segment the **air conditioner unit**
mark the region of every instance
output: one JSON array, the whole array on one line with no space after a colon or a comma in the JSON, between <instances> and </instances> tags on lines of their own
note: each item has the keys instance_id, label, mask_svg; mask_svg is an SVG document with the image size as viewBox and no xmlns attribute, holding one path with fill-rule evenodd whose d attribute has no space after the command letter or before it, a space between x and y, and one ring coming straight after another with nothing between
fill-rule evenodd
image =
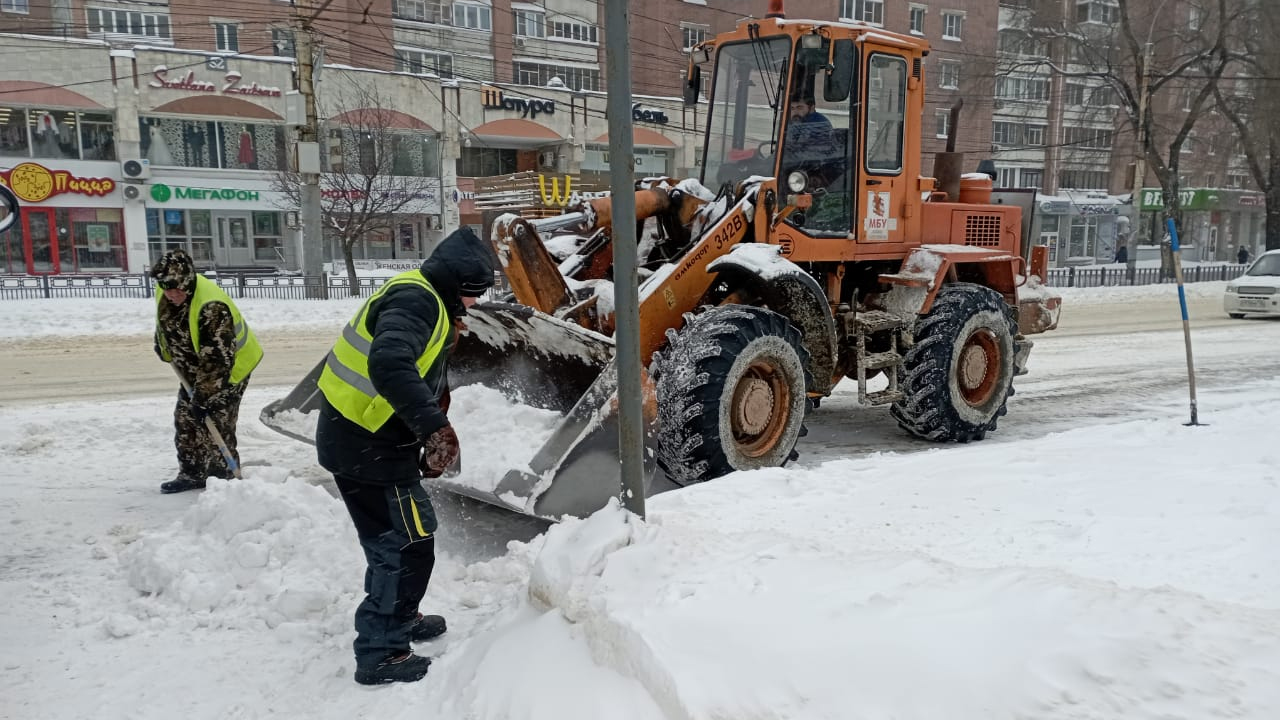
<instances>
[{"instance_id":1,"label":"air conditioner unit","mask_svg":"<svg viewBox=\"0 0 1280 720\"><path fill-rule=\"evenodd\" d=\"M122 193L125 199L129 201L140 201L143 197L143 190L141 186L136 184L126 184L123 188Z\"/></svg>"},{"instance_id":2,"label":"air conditioner unit","mask_svg":"<svg viewBox=\"0 0 1280 720\"><path fill-rule=\"evenodd\" d=\"M526 42L525 38L521 37L516 37L514 41L514 46L517 48L523 48L526 46Z\"/></svg>"},{"instance_id":3,"label":"air conditioner unit","mask_svg":"<svg viewBox=\"0 0 1280 720\"><path fill-rule=\"evenodd\" d=\"M123 177L128 180L143 180L151 177L150 161L142 158L126 159L121 164Z\"/></svg>"},{"instance_id":4,"label":"air conditioner unit","mask_svg":"<svg viewBox=\"0 0 1280 720\"><path fill-rule=\"evenodd\" d=\"M556 153L553 151L543 151L540 156L540 160L542 167L549 169L554 169L556 166Z\"/></svg>"}]
</instances>

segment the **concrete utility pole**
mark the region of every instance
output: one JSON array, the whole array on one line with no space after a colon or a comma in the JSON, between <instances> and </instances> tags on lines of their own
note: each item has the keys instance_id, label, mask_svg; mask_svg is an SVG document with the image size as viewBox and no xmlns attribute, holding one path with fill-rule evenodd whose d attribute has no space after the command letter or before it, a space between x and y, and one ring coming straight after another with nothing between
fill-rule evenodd
<instances>
[{"instance_id":1,"label":"concrete utility pole","mask_svg":"<svg viewBox=\"0 0 1280 720\"><path fill-rule=\"evenodd\" d=\"M295 168L301 178L300 197L300 217L302 229L302 268L304 276L318 279L322 276L323 256L323 237L321 212L319 121L315 89L315 46L312 23L316 16L326 8L331 0L326 0L319 10L311 12L311 0L295 0L297 27L295 34L298 74L298 88L305 104L305 123L299 130L299 141L296 148ZM314 295L322 298L327 288L318 286Z\"/></svg>"},{"instance_id":2,"label":"concrete utility pole","mask_svg":"<svg viewBox=\"0 0 1280 720\"><path fill-rule=\"evenodd\" d=\"M1142 224L1141 197L1146 171L1146 117L1149 100L1149 69L1152 52L1152 42L1146 42L1139 66L1140 71L1137 121L1135 134L1136 138L1136 150L1131 200L1135 214L1127 242L1127 261L1126 270L1130 285L1135 281L1138 239Z\"/></svg>"},{"instance_id":3,"label":"concrete utility pole","mask_svg":"<svg viewBox=\"0 0 1280 720\"><path fill-rule=\"evenodd\" d=\"M621 501L628 510L643 518L645 514L644 468L643 464L644 438L639 332L633 126L631 110L631 74L628 0L606 0L604 4L606 23L606 73L611 195L613 216L612 231L616 329L615 334L619 405L619 455L621 474Z\"/></svg>"}]
</instances>

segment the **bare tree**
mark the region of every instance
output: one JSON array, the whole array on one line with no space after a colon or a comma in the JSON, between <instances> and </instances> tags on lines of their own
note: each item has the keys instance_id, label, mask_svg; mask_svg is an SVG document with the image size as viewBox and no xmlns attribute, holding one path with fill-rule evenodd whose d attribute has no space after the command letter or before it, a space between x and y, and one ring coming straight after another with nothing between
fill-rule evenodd
<instances>
[{"instance_id":1,"label":"bare tree","mask_svg":"<svg viewBox=\"0 0 1280 720\"><path fill-rule=\"evenodd\" d=\"M419 213L424 200L439 193L439 149L434 136L404 120L405 116L393 110L391 100L368 85L351 79L321 99L321 113L330 119L325 123L329 152L326 158L326 172L322 177L322 225L341 246L352 296L360 294L353 251L360 242L383 235L392 243L402 215ZM300 204L301 176L293 171L281 171L273 182L286 201L296 207Z\"/></svg>"},{"instance_id":2,"label":"bare tree","mask_svg":"<svg viewBox=\"0 0 1280 720\"><path fill-rule=\"evenodd\" d=\"M1050 0L1032 3L1034 13L1027 32L1062 49L1050 55L1053 72L1064 78L1086 78L1110 86L1119 107L1117 133L1129 136L1160 184L1165 214L1181 232L1183 217L1180 193L1180 162L1197 123L1214 106L1217 87L1235 57L1231 51L1232 31L1244 10L1237 0L1116 0L1117 4L1093 2L1071 4L1075 17L1063 17L1062 3ZM1167 245L1163 265L1167 274L1173 271ZM1136 227L1130 239L1131 246L1138 235ZM1129 253L1131 263L1136 255L1132 246ZM1147 95L1143 103L1144 78Z\"/></svg>"},{"instance_id":3,"label":"bare tree","mask_svg":"<svg viewBox=\"0 0 1280 720\"><path fill-rule=\"evenodd\" d=\"M1217 107L1232 124L1239 137L1241 151L1250 174L1260 190L1265 194L1266 208L1265 246L1267 250L1280 249L1280 50L1274 40L1280 33L1280 3L1255 1L1247 2L1247 9L1233 34L1237 41L1234 56L1236 74L1232 79L1230 91L1220 86L1215 92Z\"/></svg>"}]
</instances>

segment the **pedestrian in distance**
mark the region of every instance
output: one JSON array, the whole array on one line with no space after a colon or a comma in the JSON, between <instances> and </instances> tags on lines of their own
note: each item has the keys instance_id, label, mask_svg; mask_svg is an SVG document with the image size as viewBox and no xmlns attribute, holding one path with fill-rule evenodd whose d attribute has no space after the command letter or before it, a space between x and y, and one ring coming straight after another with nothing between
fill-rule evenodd
<instances>
[{"instance_id":1,"label":"pedestrian in distance","mask_svg":"<svg viewBox=\"0 0 1280 720\"><path fill-rule=\"evenodd\" d=\"M431 659L412 653L411 642L429 641L447 630L444 617L419 613L433 568L436 515L420 479L438 477L459 459L459 440L448 419L447 360L468 307L494 284L495 257L469 228L451 233L419 268L393 277L371 296L344 329L325 361L318 384L323 398L315 436L319 463L331 473L352 520L367 561L364 585L366 596L355 611L355 682L368 685L417 681L426 675Z\"/></svg>"},{"instance_id":2,"label":"pedestrian in distance","mask_svg":"<svg viewBox=\"0 0 1280 720\"><path fill-rule=\"evenodd\" d=\"M1248 263L1250 259L1250 253L1247 247L1242 244L1239 246L1237 254L1237 263L1242 265Z\"/></svg>"},{"instance_id":3,"label":"pedestrian in distance","mask_svg":"<svg viewBox=\"0 0 1280 720\"><path fill-rule=\"evenodd\" d=\"M167 252L149 271L155 280L157 309L154 349L161 360L171 364L182 380L174 413L176 447L179 469L176 478L161 485L163 494L205 488L208 476L229 479L235 475L205 423L211 420L238 468L236 430L239 408L251 374L263 357L262 348L234 303L216 283L197 273L192 258L181 249Z\"/></svg>"},{"instance_id":4,"label":"pedestrian in distance","mask_svg":"<svg viewBox=\"0 0 1280 720\"><path fill-rule=\"evenodd\" d=\"M1128 260L1128 254L1127 245L1122 242L1116 248L1113 262L1119 264L1127 264Z\"/></svg>"}]
</instances>

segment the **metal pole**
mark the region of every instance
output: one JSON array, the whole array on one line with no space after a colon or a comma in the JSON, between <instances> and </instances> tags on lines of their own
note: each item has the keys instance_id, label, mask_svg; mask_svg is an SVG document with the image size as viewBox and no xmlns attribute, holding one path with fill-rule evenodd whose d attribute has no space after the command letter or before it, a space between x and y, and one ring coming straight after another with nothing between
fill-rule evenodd
<instances>
[{"instance_id":1,"label":"metal pole","mask_svg":"<svg viewBox=\"0 0 1280 720\"><path fill-rule=\"evenodd\" d=\"M311 0L298 0L295 4L298 22L296 37L299 91L305 103L305 124L300 128L297 152L298 170L301 179L300 203L302 270L305 277L320 277L322 273L323 253L321 194L319 168L319 123L314 81L315 69L315 49L311 23L314 16L310 13Z\"/></svg>"},{"instance_id":2,"label":"metal pole","mask_svg":"<svg viewBox=\"0 0 1280 720\"><path fill-rule=\"evenodd\" d=\"M1140 63L1140 88L1138 100L1138 114L1136 126L1136 147L1135 168L1131 199L1135 215L1127 241L1128 249L1126 268L1129 284L1134 284L1136 274L1137 242L1142 218L1141 197L1146 171L1146 112L1149 90L1148 82L1152 45L1149 41L1145 46Z\"/></svg>"},{"instance_id":3,"label":"metal pole","mask_svg":"<svg viewBox=\"0 0 1280 720\"><path fill-rule=\"evenodd\" d=\"M1186 425L1199 426L1198 417L1195 374L1188 313L1184 287L1180 256L1180 246L1176 227L1173 218L1168 218L1166 222L1168 231L1170 235L1175 275L1181 309L1190 395L1190 422Z\"/></svg>"},{"instance_id":4,"label":"metal pole","mask_svg":"<svg viewBox=\"0 0 1280 720\"><path fill-rule=\"evenodd\" d=\"M606 0L604 4L606 23L606 81L608 94L607 107L610 159L610 179L613 217L612 230L616 329L615 334L619 405L619 456L621 468L621 501L627 509L643 518L645 514L645 497L643 459L644 446L638 302L636 223L633 132L631 109L630 23L627 0Z\"/></svg>"}]
</instances>

